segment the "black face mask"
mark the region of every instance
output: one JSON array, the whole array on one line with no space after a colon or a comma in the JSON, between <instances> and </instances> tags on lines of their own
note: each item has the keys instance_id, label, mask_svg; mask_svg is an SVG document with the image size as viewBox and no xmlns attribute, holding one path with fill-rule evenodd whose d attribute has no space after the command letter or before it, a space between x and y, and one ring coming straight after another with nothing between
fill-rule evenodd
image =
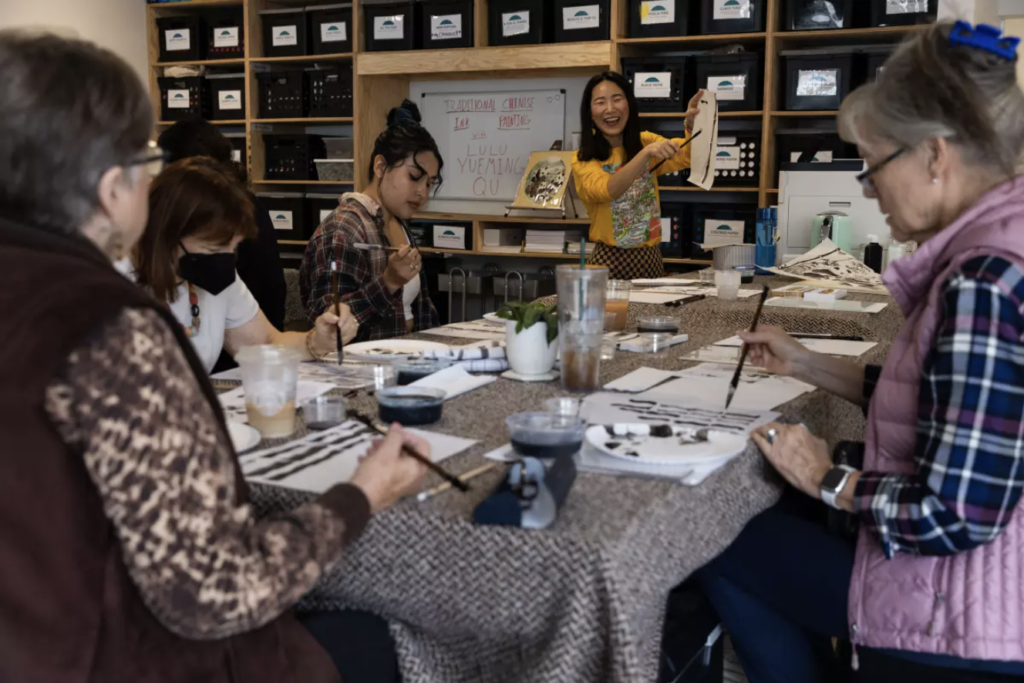
<instances>
[{"instance_id":1,"label":"black face mask","mask_svg":"<svg viewBox=\"0 0 1024 683\"><path fill-rule=\"evenodd\" d=\"M179 260L179 275L190 283L208 292L213 295L217 295L234 283L236 276L236 255L232 253L198 254L191 254L182 246L185 253Z\"/></svg>"}]
</instances>

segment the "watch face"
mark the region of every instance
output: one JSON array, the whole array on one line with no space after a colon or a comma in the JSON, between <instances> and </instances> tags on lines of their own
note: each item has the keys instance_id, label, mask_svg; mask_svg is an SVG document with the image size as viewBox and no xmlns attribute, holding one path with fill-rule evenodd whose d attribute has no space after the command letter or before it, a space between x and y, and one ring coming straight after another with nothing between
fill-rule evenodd
<instances>
[{"instance_id":1,"label":"watch face","mask_svg":"<svg viewBox=\"0 0 1024 683\"><path fill-rule=\"evenodd\" d=\"M841 485L847 475L847 471L838 467L834 467L828 471L823 480L821 486L822 489L834 492L838 492Z\"/></svg>"}]
</instances>

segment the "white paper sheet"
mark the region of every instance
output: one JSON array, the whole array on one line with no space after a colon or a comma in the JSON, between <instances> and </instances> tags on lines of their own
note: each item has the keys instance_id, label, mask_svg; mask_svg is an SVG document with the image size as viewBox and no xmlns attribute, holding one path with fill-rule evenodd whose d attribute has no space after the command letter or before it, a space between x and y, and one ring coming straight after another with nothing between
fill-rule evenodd
<instances>
[{"instance_id":1,"label":"white paper sheet","mask_svg":"<svg viewBox=\"0 0 1024 683\"><path fill-rule=\"evenodd\" d=\"M445 391L447 395L445 400L451 399L497 381L497 376L478 376L472 375L461 366L456 365L435 373L412 383L411 386L427 387L439 389Z\"/></svg>"},{"instance_id":2,"label":"white paper sheet","mask_svg":"<svg viewBox=\"0 0 1024 683\"><path fill-rule=\"evenodd\" d=\"M684 299L693 295L685 293L666 293L652 292L648 290L644 291L633 290L630 294L630 303L657 304L664 304Z\"/></svg>"},{"instance_id":3,"label":"white paper sheet","mask_svg":"<svg viewBox=\"0 0 1024 683\"><path fill-rule=\"evenodd\" d=\"M240 459L243 472L248 480L322 494L336 484L348 482L357 469L360 457L368 451L373 440L381 435L356 421L349 421L332 429L314 433L285 445L241 455ZM435 433L411 429L410 431L426 439L431 445L431 459L436 463L463 451L474 445L476 441Z\"/></svg>"},{"instance_id":4,"label":"white paper sheet","mask_svg":"<svg viewBox=\"0 0 1024 683\"><path fill-rule=\"evenodd\" d=\"M807 348L820 354L858 358L878 345L874 342L854 341L821 338L798 338L797 341ZM743 343L738 335L715 343L715 346L734 347L741 347Z\"/></svg>"},{"instance_id":5,"label":"white paper sheet","mask_svg":"<svg viewBox=\"0 0 1024 683\"><path fill-rule=\"evenodd\" d=\"M679 378L638 395L639 399L673 399L688 402L702 401L711 406L725 406L728 390L736 368L713 363L706 363L701 365L677 372ZM745 369L740 379L737 390L730 408L739 411L769 411L815 389L812 385L791 378L774 375L762 371Z\"/></svg>"},{"instance_id":6,"label":"white paper sheet","mask_svg":"<svg viewBox=\"0 0 1024 683\"><path fill-rule=\"evenodd\" d=\"M706 190L710 190L714 184L716 167L715 162L718 144L718 108L717 97L715 93L705 89L699 103L700 112L696 117L694 124L694 136L700 131L701 135L691 142L691 171L687 181Z\"/></svg>"},{"instance_id":7,"label":"white paper sheet","mask_svg":"<svg viewBox=\"0 0 1024 683\"><path fill-rule=\"evenodd\" d=\"M299 364L299 381L324 382L332 384L335 389L352 390L373 386L374 380L370 366L363 364L346 363L340 366L334 363L314 362L307 361ZM211 376L212 380L233 381L242 381L241 369L237 367Z\"/></svg>"},{"instance_id":8,"label":"white paper sheet","mask_svg":"<svg viewBox=\"0 0 1024 683\"><path fill-rule=\"evenodd\" d=\"M421 331L422 334L463 339L506 341L506 328L481 320L453 324Z\"/></svg>"},{"instance_id":9,"label":"white paper sheet","mask_svg":"<svg viewBox=\"0 0 1024 683\"><path fill-rule=\"evenodd\" d=\"M828 310L832 311L876 314L884 310L889 305L885 303L874 303L846 300L840 300L832 302L819 302L783 297L769 298L764 305L770 307L793 308L815 310Z\"/></svg>"},{"instance_id":10,"label":"white paper sheet","mask_svg":"<svg viewBox=\"0 0 1024 683\"><path fill-rule=\"evenodd\" d=\"M736 347L722 346L713 346L707 346L685 354L680 357L683 360L705 363L716 363L729 364L734 366L738 363L740 354L740 348ZM750 363L749 357L747 363Z\"/></svg>"},{"instance_id":11,"label":"white paper sheet","mask_svg":"<svg viewBox=\"0 0 1024 683\"><path fill-rule=\"evenodd\" d=\"M778 418L778 413L770 411L753 411L737 408L734 404L728 412L724 410L724 395L720 404L714 404L702 399L694 400L691 396L658 394L657 389L638 395L627 395L602 392L585 397L579 414L591 424L637 423L666 424L700 428L708 428L740 434L748 434L754 429Z\"/></svg>"},{"instance_id":12,"label":"white paper sheet","mask_svg":"<svg viewBox=\"0 0 1024 683\"><path fill-rule=\"evenodd\" d=\"M641 367L603 386L606 391L628 392L632 393L645 391L660 383L678 376L675 372L646 367Z\"/></svg>"},{"instance_id":13,"label":"white paper sheet","mask_svg":"<svg viewBox=\"0 0 1024 683\"><path fill-rule=\"evenodd\" d=\"M244 387L239 387L218 396L225 413L226 419L248 425L248 417L245 405ZM336 386L332 383L298 380L295 405L299 407L313 399L334 390Z\"/></svg>"}]
</instances>

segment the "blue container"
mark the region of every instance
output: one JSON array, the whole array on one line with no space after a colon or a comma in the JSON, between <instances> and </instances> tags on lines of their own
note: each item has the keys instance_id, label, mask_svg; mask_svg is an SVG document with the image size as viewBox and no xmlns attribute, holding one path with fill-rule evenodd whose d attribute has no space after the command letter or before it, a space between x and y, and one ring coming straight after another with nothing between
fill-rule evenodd
<instances>
[{"instance_id":1,"label":"blue container","mask_svg":"<svg viewBox=\"0 0 1024 683\"><path fill-rule=\"evenodd\" d=\"M757 245L755 249L755 262L758 267L758 274L763 274L771 275L772 273L766 272L764 269L776 267L777 247L776 245L767 246Z\"/></svg>"}]
</instances>

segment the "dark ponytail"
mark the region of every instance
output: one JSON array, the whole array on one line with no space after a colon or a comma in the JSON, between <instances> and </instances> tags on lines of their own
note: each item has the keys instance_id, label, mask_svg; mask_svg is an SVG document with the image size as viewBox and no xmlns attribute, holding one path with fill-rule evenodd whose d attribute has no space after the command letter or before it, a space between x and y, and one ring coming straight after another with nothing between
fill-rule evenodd
<instances>
[{"instance_id":1,"label":"dark ponytail","mask_svg":"<svg viewBox=\"0 0 1024 683\"><path fill-rule=\"evenodd\" d=\"M385 159L387 169L401 165L406 159L412 158L415 165L415 156L422 152L429 152L434 154L438 162L438 173L437 186L441 184L441 170L443 170L444 162L437 145L430 133L421 124L422 120L419 109L416 104L407 99L399 106L390 110L387 117L387 129L379 135L375 142L369 166L369 179L375 177L374 164L375 160L379 155Z\"/></svg>"}]
</instances>

